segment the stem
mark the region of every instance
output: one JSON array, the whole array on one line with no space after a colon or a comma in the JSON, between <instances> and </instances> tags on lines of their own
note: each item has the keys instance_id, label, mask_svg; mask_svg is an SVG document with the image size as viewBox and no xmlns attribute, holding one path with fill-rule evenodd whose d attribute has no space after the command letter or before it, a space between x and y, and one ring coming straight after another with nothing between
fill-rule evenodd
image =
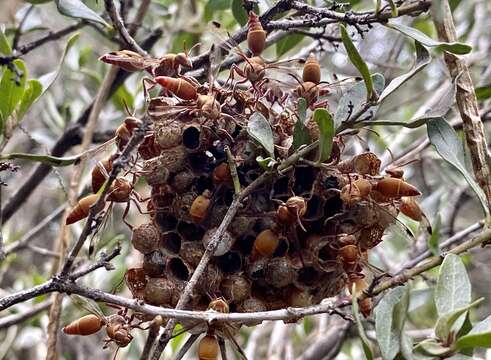
<instances>
[{"instance_id":1,"label":"stem","mask_svg":"<svg viewBox=\"0 0 491 360\"><path fill-rule=\"evenodd\" d=\"M463 128L467 145L469 149L475 177L478 183L483 190L487 199L488 211L487 217L490 217L491 207L491 171L488 164L489 158L489 154L483 124L481 120L474 87L470 72L464 58L445 52L444 58L453 80L456 82L457 89L456 94L456 100L463 123ZM456 32L448 0L440 0L438 9L433 9L432 15L438 34L440 40L448 42L453 42L457 41Z\"/></svg>"}]
</instances>

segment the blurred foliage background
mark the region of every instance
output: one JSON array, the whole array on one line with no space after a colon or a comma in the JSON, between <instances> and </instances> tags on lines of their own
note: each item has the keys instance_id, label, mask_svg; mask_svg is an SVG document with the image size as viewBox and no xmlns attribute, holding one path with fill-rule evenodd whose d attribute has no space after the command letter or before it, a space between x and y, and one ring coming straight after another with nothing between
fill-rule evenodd
<instances>
[{"instance_id":1,"label":"blurred foliage background","mask_svg":"<svg viewBox=\"0 0 491 360\"><path fill-rule=\"evenodd\" d=\"M115 32L97 23L82 22L64 60L62 54L72 33L58 40L46 43L23 56L29 79L39 79L61 67L57 79L28 111L1 152L48 153L60 136L75 123L92 102L109 66L97 60L100 56L119 47ZM478 200L461 175L441 159L425 141L427 136L425 127L410 129L400 127L374 126L371 131L360 130L361 141L347 143L354 153L369 149L379 155L385 165L407 153L401 160L418 160L405 166L405 178L422 190L421 205L437 233L429 245L434 246L483 218ZM59 232L61 209L67 206L67 189L71 172L69 168L54 168L12 217L3 223L4 247L28 239L25 244L8 255L0 264L0 293L5 294L33 286L49 278L55 253L53 247ZM232 33L247 20L241 0L152 0L149 9L135 37L139 43L156 29L162 29L162 35L150 52L158 56L200 43L193 51L194 55L204 51L217 40L207 23L212 20L219 21ZM343 328L344 321L327 315L317 315L295 324L265 322L257 327L244 329L239 341L254 359L296 359L313 344L330 339L330 329L344 329L346 334L339 351L326 358L359 359L363 356L360 340L354 326ZM484 123L491 119L491 67L490 60L491 24L491 2L484 0L452 0L452 4L459 40L473 46L473 52L466 56L478 93L481 115ZM433 108L448 88L451 81L440 51L432 50L433 62L387 99L378 111L377 119L403 121L415 118ZM56 31L80 21L60 14L53 1L30 1L2 0L0 22L6 38L11 43L20 31L19 44L26 44L52 31ZM414 63L414 43L399 33L377 24L363 35L351 32L372 73L379 72L388 80L408 71ZM294 33L271 46L265 52L265 58L292 58L313 51L318 52L324 79L358 75L340 44ZM42 359L46 351L47 312L43 311L27 320L0 330L0 359ZM98 270L84 279L88 286L129 295L125 286L120 285L125 269L139 264L142 260L129 246L130 232L120 221L122 208L116 207L111 223L104 233L99 246L109 248L119 240L123 243L123 255L114 259L115 271ZM137 113L143 106L141 74L132 74L111 97L98 120L95 138L100 142L110 139L126 114L124 104ZM426 278L411 281L409 316L405 331L415 340L430 336L437 317L431 294L437 274L436 270L424 274ZM389 272L396 270L415 254L427 247L428 238L415 222L401 215L400 220L414 232L416 240L412 241L395 232L376 248L371 262ZM464 257L476 298L482 296L486 299L471 314L476 321L491 314L490 252L479 248ZM60 334L63 359L112 358L114 349L102 352L102 335L73 339ZM19 167L16 172L2 173L2 206L14 194L36 165L26 161L14 161ZM416 28L433 38L437 37L430 15L424 14L417 17L404 17L396 21ZM117 358L138 359L145 339L137 330L136 339L126 349L120 349ZM83 313L66 300L61 320L64 325ZM50 301L49 296L16 306L12 313L25 311L40 303L45 305ZM373 1L348 1L354 11L373 10ZM86 0L85 4L99 14L104 13L102 1ZM179 336L166 351L165 357L170 359L185 336ZM132 17L139 5L137 0L122 1ZM452 110L446 118L459 129L459 113ZM144 221L133 208L128 220L135 225ZM368 319L365 325L369 338L375 337L373 319ZM335 110L336 102L343 90L334 88L330 109ZM260 0L258 6L260 14L273 4L268 0ZM70 227L74 239L79 235L82 225ZM81 182L87 186L91 178L86 172ZM77 144L66 153L77 154ZM325 5L322 1L310 0L318 6ZM97 162L95 158L90 160L89 169ZM45 224L32 236L39 223ZM329 35L338 36L336 27ZM483 358L487 354L482 351L477 354Z\"/></svg>"}]
</instances>

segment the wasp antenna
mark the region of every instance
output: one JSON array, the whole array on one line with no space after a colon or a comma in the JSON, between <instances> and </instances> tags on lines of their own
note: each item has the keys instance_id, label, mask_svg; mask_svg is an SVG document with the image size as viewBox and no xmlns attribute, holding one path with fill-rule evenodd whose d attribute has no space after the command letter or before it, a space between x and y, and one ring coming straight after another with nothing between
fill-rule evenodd
<instances>
[{"instance_id":1,"label":"wasp antenna","mask_svg":"<svg viewBox=\"0 0 491 360\"><path fill-rule=\"evenodd\" d=\"M190 54L194 49L195 48L202 45L200 44L202 43L198 42L194 44L187 52L187 54Z\"/></svg>"}]
</instances>

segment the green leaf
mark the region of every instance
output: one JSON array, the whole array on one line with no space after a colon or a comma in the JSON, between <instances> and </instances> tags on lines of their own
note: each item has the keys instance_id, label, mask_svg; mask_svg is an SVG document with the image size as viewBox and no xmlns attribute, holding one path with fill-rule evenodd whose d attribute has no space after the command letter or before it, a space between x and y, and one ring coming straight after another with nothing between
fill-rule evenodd
<instances>
[{"instance_id":1,"label":"green leaf","mask_svg":"<svg viewBox=\"0 0 491 360\"><path fill-rule=\"evenodd\" d=\"M341 98L338 104L334 118L335 124L338 132L342 130L344 127L339 128L342 123L347 121L351 115L357 113L366 103L367 94L365 85L362 83L357 83L350 88ZM372 81L378 94L381 93L385 85L385 78L380 74L376 73L372 75ZM375 114L378 108L378 104L370 107L367 111Z\"/></svg>"},{"instance_id":2,"label":"green leaf","mask_svg":"<svg viewBox=\"0 0 491 360\"><path fill-rule=\"evenodd\" d=\"M491 98L491 84L487 84L489 85L482 86L475 89L476 96L479 101L483 101L488 99Z\"/></svg>"},{"instance_id":3,"label":"green leaf","mask_svg":"<svg viewBox=\"0 0 491 360\"><path fill-rule=\"evenodd\" d=\"M427 124L427 129L429 140L434 146L439 155L446 161L455 167L464 177L478 197L485 213L488 218L489 215L489 210L488 210L485 196L482 190L465 167L464 152L463 144L460 141L454 129L447 123L443 117L440 117L429 120Z\"/></svg>"},{"instance_id":4,"label":"green leaf","mask_svg":"<svg viewBox=\"0 0 491 360\"><path fill-rule=\"evenodd\" d=\"M134 107L134 98L125 85L123 83L123 85L119 87L117 91L114 94L111 99L113 104L118 110L123 111L125 110L125 103L130 109Z\"/></svg>"},{"instance_id":5,"label":"green leaf","mask_svg":"<svg viewBox=\"0 0 491 360\"><path fill-rule=\"evenodd\" d=\"M469 53L473 47L463 43L455 42L450 43L437 41L429 37L422 32L418 30L399 23L387 23L386 26L393 29L398 31L405 35L410 37L427 47L432 47L452 53L461 55Z\"/></svg>"},{"instance_id":6,"label":"green leaf","mask_svg":"<svg viewBox=\"0 0 491 360\"><path fill-rule=\"evenodd\" d=\"M332 148L333 140L335 133L334 122L330 113L326 109L318 108L314 110L313 119L318 125L320 133L319 144L319 156L318 163L321 163L325 161L330 158Z\"/></svg>"},{"instance_id":7,"label":"green leaf","mask_svg":"<svg viewBox=\"0 0 491 360\"><path fill-rule=\"evenodd\" d=\"M81 159L80 155L69 157L56 157L49 155L45 155L22 153L12 153L0 155L0 160L5 160L20 159L37 162L43 163L55 167L60 167L69 166L77 163Z\"/></svg>"},{"instance_id":8,"label":"green leaf","mask_svg":"<svg viewBox=\"0 0 491 360\"><path fill-rule=\"evenodd\" d=\"M374 87L370 73L367 65L364 61L356 48L353 43L347 31L345 26L343 24L339 24L341 36L342 41L351 62L358 70L362 76L364 80L365 84L367 97L367 101L371 100L374 94Z\"/></svg>"},{"instance_id":9,"label":"green leaf","mask_svg":"<svg viewBox=\"0 0 491 360\"><path fill-rule=\"evenodd\" d=\"M5 24L1 24L0 27L0 53L4 54L5 55L10 55L12 52L12 50L9 42L6 36L5 31Z\"/></svg>"},{"instance_id":10,"label":"green leaf","mask_svg":"<svg viewBox=\"0 0 491 360\"><path fill-rule=\"evenodd\" d=\"M437 357L444 357L444 355L450 354L453 350L448 347L442 346L441 344L432 339L428 339L422 341L414 347L414 351L432 357L432 358Z\"/></svg>"},{"instance_id":11,"label":"green leaf","mask_svg":"<svg viewBox=\"0 0 491 360\"><path fill-rule=\"evenodd\" d=\"M457 349L459 350L467 348L477 348L475 347L491 348L491 316L489 316L474 326L472 330L467 334L457 339L456 344Z\"/></svg>"},{"instance_id":12,"label":"green leaf","mask_svg":"<svg viewBox=\"0 0 491 360\"><path fill-rule=\"evenodd\" d=\"M22 98L18 111L18 116L17 121L19 122L30 107L39 97L43 90L43 86L38 80L32 79L28 80L26 89Z\"/></svg>"},{"instance_id":13,"label":"green leaf","mask_svg":"<svg viewBox=\"0 0 491 360\"><path fill-rule=\"evenodd\" d=\"M441 217L439 213L438 213L436 217L434 225L432 227L433 230L431 235L427 242L428 248L434 256L439 256L440 254L439 241L440 237L441 219Z\"/></svg>"},{"instance_id":14,"label":"green leaf","mask_svg":"<svg viewBox=\"0 0 491 360\"><path fill-rule=\"evenodd\" d=\"M205 6L204 15L204 20L207 22L212 20L215 15L214 12L219 11L226 10L230 8L231 6L231 0L208 0L208 1Z\"/></svg>"},{"instance_id":15,"label":"green leaf","mask_svg":"<svg viewBox=\"0 0 491 360\"><path fill-rule=\"evenodd\" d=\"M303 98L299 98L297 103L298 109L298 119L295 125L293 135L293 139L292 146L294 150L299 149L302 145L311 143L312 140L308 131L305 125L307 106L306 100Z\"/></svg>"},{"instance_id":16,"label":"green leaf","mask_svg":"<svg viewBox=\"0 0 491 360\"><path fill-rule=\"evenodd\" d=\"M359 336L361 340L364 353L367 360L371 360L374 358L371 343L366 334L361 321L358 302L355 298L352 302L352 312L355 319L358 332ZM356 285L357 284L353 283L353 289L352 294L356 294Z\"/></svg>"},{"instance_id":17,"label":"green leaf","mask_svg":"<svg viewBox=\"0 0 491 360\"><path fill-rule=\"evenodd\" d=\"M246 25L248 21L248 15L246 11L243 6L244 2L244 0L232 0L231 7L232 13L236 21L242 26ZM257 3L255 3L253 8L255 13L257 14L260 12Z\"/></svg>"},{"instance_id":18,"label":"green leaf","mask_svg":"<svg viewBox=\"0 0 491 360\"><path fill-rule=\"evenodd\" d=\"M276 43L276 56L279 58L285 54L292 49L302 41L304 37L304 35L300 34L296 34L294 33L283 38Z\"/></svg>"},{"instance_id":19,"label":"green leaf","mask_svg":"<svg viewBox=\"0 0 491 360\"><path fill-rule=\"evenodd\" d=\"M375 317L375 326L376 334L382 357L385 360L393 360L401 350L401 335L405 320L405 316L407 312L408 302L409 304L408 288L405 286L392 289L383 297L377 306L374 311Z\"/></svg>"},{"instance_id":20,"label":"green leaf","mask_svg":"<svg viewBox=\"0 0 491 360\"><path fill-rule=\"evenodd\" d=\"M62 14L69 17L81 19L94 22L99 23L107 27L110 25L106 23L103 18L87 6L80 0L55 0L58 11Z\"/></svg>"},{"instance_id":21,"label":"green leaf","mask_svg":"<svg viewBox=\"0 0 491 360\"><path fill-rule=\"evenodd\" d=\"M200 34L183 31L178 31L173 37L171 52L174 53L182 52L184 49L184 42L185 44L188 49L200 41Z\"/></svg>"},{"instance_id":22,"label":"green leaf","mask_svg":"<svg viewBox=\"0 0 491 360\"><path fill-rule=\"evenodd\" d=\"M412 78L416 74L429 64L431 60L431 57L428 51L417 41L415 41L416 56L415 63L414 67L407 73L393 79L383 91L379 98L378 103L380 103L388 96L396 90L405 82Z\"/></svg>"},{"instance_id":23,"label":"green leaf","mask_svg":"<svg viewBox=\"0 0 491 360\"><path fill-rule=\"evenodd\" d=\"M484 300L484 298L480 298L472 303L454 310L443 315L439 317L435 327L435 334L442 342L446 342L451 332L457 333L461 327L453 329L453 327L462 315L467 313L469 309L476 306Z\"/></svg>"},{"instance_id":24,"label":"green leaf","mask_svg":"<svg viewBox=\"0 0 491 360\"><path fill-rule=\"evenodd\" d=\"M57 78L60 72L66 56L68 52L78 39L80 35L79 33L74 33L68 40L58 64L57 68L53 71L49 73L43 75L37 80L42 84L43 89L41 95L47 91Z\"/></svg>"},{"instance_id":25,"label":"green leaf","mask_svg":"<svg viewBox=\"0 0 491 360\"><path fill-rule=\"evenodd\" d=\"M27 76L27 70L23 61L19 59L15 59L12 63L16 68L19 73L20 77L9 68L5 67L2 78L0 81L0 122L1 120L0 128L0 132L3 133L5 123L21 100L25 90L25 84Z\"/></svg>"},{"instance_id":26,"label":"green leaf","mask_svg":"<svg viewBox=\"0 0 491 360\"><path fill-rule=\"evenodd\" d=\"M441 317L460 308L463 308L471 303L471 284L464 265L459 256L449 253L445 258L440 268L435 291L435 303L439 317ZM455 328L460 328L465 320L465 316L461 316L455 323Z\"/></svg>"},{"instance_id":27,"label":"green leaf","mask_svg":"<svg viewBox=\"0 0 491 360\"><path fill-rule=\"evenodd\" d=\"M268 152L270 156L274 158L274 143L272 130L270 125L267 119L259 112L255 112L250 116L249 121L247 127L247 131L250 137L257 142Z\"/></svg>"},{"instance_id":28,"label":"green leaf","mask_svg":"<svg viewBox=\"0 0 491 360\"><path fill-rule=\"evenodd\" d=\"M236 21L242 26L244 26L248 21L248 15L246 11L243 6L243 0L232 0L231 8L232 12L233 15Z\"/></svg>"},{"instance_id":29,"label":"green leaf","mask_svg":"<svg viewBox=\"0 0 491 360\"><path fill-rule=\"evenodd\" d=\"M410 122L398 121L385 120L365 121L360 121L355 124L353 124L352 128L359 128L364 127L368 125L373 126L401 126L407 128L417 128L427 124L426 123L431 119L429 118L424 118L416 120Z\"/></svg>"}]
</instances>

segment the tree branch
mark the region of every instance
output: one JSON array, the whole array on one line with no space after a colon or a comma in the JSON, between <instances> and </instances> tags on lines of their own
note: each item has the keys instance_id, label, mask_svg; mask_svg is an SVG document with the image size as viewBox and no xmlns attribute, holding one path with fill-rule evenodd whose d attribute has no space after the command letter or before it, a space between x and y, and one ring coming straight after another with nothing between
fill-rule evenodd
<instances>
[{"instance_id":1,"label":"tree branch","mask_svg":"<svg viewBox=\"0 0 491 360\"><path fill-rule=\"evenodd\" d=\"M468 66L463 58L450 53L444 52L444 58L453 80L456 82L457 89L456 94L456 101L463 123L463 128L467 145L470 152L474 174L478 183L483 190L486 196L488 209L491 213L491 171L489 165L489 154L483 124L480 117L478 104L473 83ZM448 42L453 42L457 41L455 26L453 21L450 7L447 0L443 0L439 2L440 6L432 10L432 15L440 40Z\"/></svg>"},{"instance_id":2,"label":"tree branch","mask_svg":"<svg viewBox=\"0 0 491 360\"><path fill-rule=\"evenodd\" d=\"M7 56L0 56L0 65L5 65L10 63L14 60L24 55L48 42L57 40L87 25L87 23L83 21L77 23L55 32L50 31L47 35L29 43L21 46L11 55Z\"/></svg>"},{"instance_id":3,"label":"tree branch","mask_svg":"<svg viewBox=\"0 0 491 360\"><path fill-rule=\"evenodd\" d=\"M114 26L117 30L121 37L130 48L145 57L149 56L147 52L138 45L138 44L129 33L125 26L121 17L114 4L113 0L104 0L105 8L109 15Z\"/></svg>"}]
</instances>

